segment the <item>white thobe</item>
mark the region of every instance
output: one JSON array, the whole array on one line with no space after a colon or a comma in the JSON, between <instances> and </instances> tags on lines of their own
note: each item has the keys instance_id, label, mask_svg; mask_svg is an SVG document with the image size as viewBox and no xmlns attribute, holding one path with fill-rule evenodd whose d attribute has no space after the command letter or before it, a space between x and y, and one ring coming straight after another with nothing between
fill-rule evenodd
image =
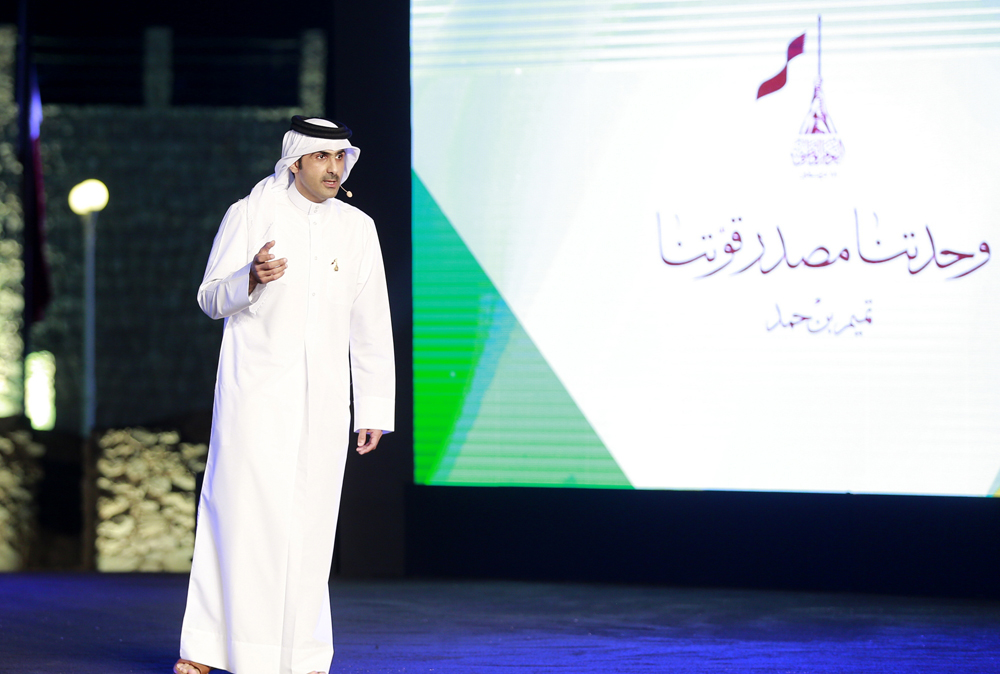
<instances>
[{"instance_id":1,"label":"white thobe","mask_svg":"<svg viewBox=\"0 0 1000 674\"><path fill-rule=\"evenodd\" d=\"M353 374L355 428L393 430L395 388L392 337L384 269L374 222L359 210L334 198L317 205L303 197L293 185L276 193L272 222L255 222L246 198L229 208L216 237L197 300L211 318L225 318L216 388L210 449L198 514L198 525L181 645L181 658L240 674L298 674L329 669L333 651L328 582L350 430L350 382ZM271 253L288 259L286 274L248 294L250 262L264 243L275 240Z\"/></svg>"}]
</instances>

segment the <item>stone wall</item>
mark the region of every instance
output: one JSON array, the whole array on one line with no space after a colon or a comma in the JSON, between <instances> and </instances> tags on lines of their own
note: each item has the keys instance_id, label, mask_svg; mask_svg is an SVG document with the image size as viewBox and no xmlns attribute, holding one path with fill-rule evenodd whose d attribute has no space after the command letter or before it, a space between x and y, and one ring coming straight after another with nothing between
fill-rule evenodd
<instances>
[{"instance_id":1,"label":"stone wall","mask_svg":"<svg viewBox=\"0 0 1000 674\"><path fill-rule=\"evenodd\" d=\"M43 475L39 460L44 453L44 447L34 442L29 432L24 430L8 430L0 434L0 571L22 570L27 562L35 537L37 512L36 501L36 488Z\"/></svg>"},{"instance_id":2,"label":"stone wall","mask_svg":"<svg viewBox=\"0 0 1000 674\"><path fill-rule=\"evenodd\" d=\"M208 449L206 445L182 443L177 432L153 432L139 427L108 431L97 440L96 481L97 491L95 538L96 568L100 571L148 571L189 572L193 553L196 504L196 481L204 471Z\"/></svg>"},{"instance_id":3,"label":"stone wall","mask_svg":"<svg viewBox=\"0 0 1000 674\"><path fill-rule=\"evenodd\" d=\"M0 418L16 415L22 411L22 361L21 314L23 307L23 265L21 261L21 235L23 228L23 215L20 193L22 168L17 155L18 120L14 89L14 80L17 34L14 26L0 25Z\"/></svg>"}]
</instances>

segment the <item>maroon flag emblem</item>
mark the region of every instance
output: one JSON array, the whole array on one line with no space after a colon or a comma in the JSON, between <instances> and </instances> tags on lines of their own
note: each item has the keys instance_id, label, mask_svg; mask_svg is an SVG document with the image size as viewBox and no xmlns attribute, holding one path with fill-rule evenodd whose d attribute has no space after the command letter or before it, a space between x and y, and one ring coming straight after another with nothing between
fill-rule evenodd
<instances>
[{"instance_id":1,"label":"maroon flag emblem","mask_svg":"<svg viewBox=\"0 0 1000 674\"><path fill-rule=\"evenodd\" d=\"M761 84L758 90L757 99L779 90L786 84L788 63L793 58L803 53L804 49L805 33L792 40L788 47L787 52L786 64L778 74Z\"/></svg>"}]
</instances>

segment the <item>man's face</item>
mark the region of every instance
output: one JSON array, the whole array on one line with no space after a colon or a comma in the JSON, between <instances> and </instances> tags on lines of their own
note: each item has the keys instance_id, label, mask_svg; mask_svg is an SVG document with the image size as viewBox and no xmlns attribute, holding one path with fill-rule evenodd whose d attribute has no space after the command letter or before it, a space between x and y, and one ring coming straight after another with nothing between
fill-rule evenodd
<instances>
[{"instance_id":1,"label":"man's face","mask_svg":"<svg viewBox=\"0 0 1000 674\"><path fill-rule=\"evenodd\" d=\"M295 184L300 193L312 202L320 203L336 195L340 187L340 179L343 174L346 154L344 150L316 152L302 156L297 163L292 165L290 169L295 175Z\"/></svg>"}]
</instances>

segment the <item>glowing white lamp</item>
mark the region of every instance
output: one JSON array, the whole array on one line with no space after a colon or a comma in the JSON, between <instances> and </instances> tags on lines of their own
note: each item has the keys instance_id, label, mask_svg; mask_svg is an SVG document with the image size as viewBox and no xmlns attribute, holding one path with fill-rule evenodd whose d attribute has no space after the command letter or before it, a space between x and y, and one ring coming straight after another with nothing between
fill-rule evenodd
<instances>
[{"instance_id":1,"label":"glowing white lamp","mask_svg":"<svg viewBox=\"0 0 1000 674\"><path fill-rule=\"evenodd\" d=\"M69 204L74 213L80 216L83 224L84 257L84 375L82 385L83 407L81 417L81 433L84 439L88 438L94 426L96 414L95 337L95 315L96 311L95 292L96 221L98 212L104 209L109 199L108 188L98 179L87 179L73 187L69 194Z\"/></svg>"},{"instance_id":2,"label":"glowing white lamp","mask_svg":"<svg viewBox=\"0 0 1000 674\"><path fill-rule=\"evenodd\" d=\"M109 199L109 192L104 183L96 179L88 179L78 184L71 189L68 199L71 210L78 215L83 216L93 212L99 212L105 208Z\"/></svg>"}]
</instances>

